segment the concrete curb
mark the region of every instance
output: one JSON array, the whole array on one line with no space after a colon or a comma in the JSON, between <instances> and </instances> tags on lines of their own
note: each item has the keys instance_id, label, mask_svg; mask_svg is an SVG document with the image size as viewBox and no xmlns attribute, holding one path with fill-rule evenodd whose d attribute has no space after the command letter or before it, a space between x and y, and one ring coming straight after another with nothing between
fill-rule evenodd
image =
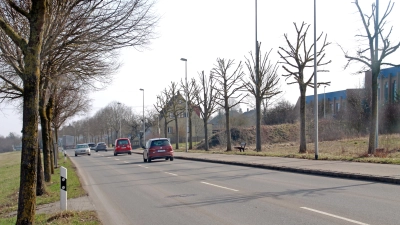
<instances>
[{"instance_id":1,"label":"concrete curb","mask_svg":"<svg viewBox=\"0 0 400 225\"><path fill-rule=\"evenodd\" d=\"M400 178L377 176L364 174L354 173L349 173L333 171L319 170L307 169L295 167L278 166L262 164L253 163L249 163L230 161L218 160L214 159L194 158L182 156L175 156L175 158L180 159L206 162L223 164L243 166L257 168L276 170L280 171L291 172L314 175L325 176L340 178L355 179L359 180L379 182L395 184L400 184Z\"/></svg>"},{"instance_id":2,"label":"concrete curb","mask_svg":"<svg viewBox=\"0 0 400 225\"><path fill-rule=\"evenodd\" d=\"M267 169L281 171L298 173L322 176L326 176L330 177L351 179L367 181L378 182L393 184L400 184L400 178L385 176L378 176L365 174L355 173L350 173L324 170L308 169L296 167L291 167L271 165L255 163L240 162L234 161L227 161L215 159L195 158L184 156L174 156L174 158L179 159L204 162L224 164L231 165L243 166L257 168ZM134 152L132 153L139 154L143 153Z\"/></svg>"}]
</instances>

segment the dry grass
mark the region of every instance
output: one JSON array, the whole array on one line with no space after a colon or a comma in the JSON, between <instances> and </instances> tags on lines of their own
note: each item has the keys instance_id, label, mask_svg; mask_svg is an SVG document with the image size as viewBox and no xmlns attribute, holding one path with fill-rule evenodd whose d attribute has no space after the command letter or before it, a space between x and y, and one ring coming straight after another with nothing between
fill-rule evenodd
<instances>
[{"instance_id":1,"label":"dry grass","mask_svg":"<svg viewBox=\"0 0 400 225\"><path fill-rule=\"evenodd\" d=\"M337 160L363 162L380 163L400 164L400 134L393 134L391 135L383 135L379 136L379 144L380 148L375 155L372 156L367 154L368 144L368 137L353 138L334 141L327 141L319 142L319 159L324 160ZM236 154L262 156L286 157L310 159L314 159L315 155L314 150L314 143L308 143L307 146L308 151L304 154L298 153L299 143L295 142L287 142L283 143L266 144L262 146L262 152L255 152L255 145L253 144L246 146L246 150L244 153L237 150L227 152L226 149L221 146L217 146L211 149L208 153L221 154ZM206 152L203 150L190 150L190 152Z\"/></svg>"}]
</instances>

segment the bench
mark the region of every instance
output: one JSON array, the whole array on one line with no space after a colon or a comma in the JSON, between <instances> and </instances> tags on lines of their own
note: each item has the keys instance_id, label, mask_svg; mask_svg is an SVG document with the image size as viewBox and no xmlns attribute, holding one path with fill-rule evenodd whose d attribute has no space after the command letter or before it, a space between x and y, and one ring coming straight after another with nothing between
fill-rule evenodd
<instances>
[{"instance_id":1,"label":"bench","mask_svg":"<svg viewBox=\"0 0 400 225\"><path fill-rule=\"evenodd\" d=\"M238 149L239 149L240 153L242 150L244 152L245 151L246 143L247 142L243 142L239 145L241 146L236 146L233 148Z\"/></svg>"}]
</instances>

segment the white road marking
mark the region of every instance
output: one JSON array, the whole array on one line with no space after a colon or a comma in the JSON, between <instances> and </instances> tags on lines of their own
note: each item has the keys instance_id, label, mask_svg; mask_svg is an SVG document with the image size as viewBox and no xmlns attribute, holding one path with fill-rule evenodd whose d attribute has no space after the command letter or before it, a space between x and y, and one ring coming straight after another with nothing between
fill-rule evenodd
<instances>
[{"instance_id":1,"label":"white road marking","mask_svg":"<svg viewBox=\"0 0 400 225\"><path fill-rule=\"evenodd\" d=\"M201 182L201 183L213 186L225 189L233 191L238 191L238 190L225 187L213 184L205 182Z\"/></svg>"},{"instance_id":2,"label":"white road marking","mask_svg":"<svg viewBox=\"0 0 400 225\"><path fill-rule=\"evenodd\" d=\"M311 211L325 215L340 219L350 222L357 224L364 225L368 225L368 224L353 220L343 217L332 214L317 210L305 207L300 207L300 208Z\"/></svg>"},{"instance_id":3,"label":"white road marking","mask_svg":"<svg viewBox=\"0 0 400 225\"><path fill-rule=\"evenodd\" d=\"M113 158L111 157L106 157L109 158Z\"/></svg>"},{"instance_id":4,"label":"white road marking","mask_svg":"<svg viewBox=\"0 0 400 225\"><path fill-rule=\"evenodd\" d=\"M130 162L124 161L124 163L128 163Z\"/></svg>"},{"instance_id":5,"label":"white road marking","mask_svg":"<svg viewBox=\"0 0 400 225\"><path fill-rule=\"evenodd\" d=\"M166 173L174 176L178 176L178 175L173 173L165 172Z\"/></svg>"},{"instance_id":6,"label":"white road marking","mask_svg":"<svg viewBox=\"0 0 400 225\"><path fill-rule=\"evenodd\" d=\"M115 158L115 160L121 160L116 158Z\"/></svg>"}]
</instances>

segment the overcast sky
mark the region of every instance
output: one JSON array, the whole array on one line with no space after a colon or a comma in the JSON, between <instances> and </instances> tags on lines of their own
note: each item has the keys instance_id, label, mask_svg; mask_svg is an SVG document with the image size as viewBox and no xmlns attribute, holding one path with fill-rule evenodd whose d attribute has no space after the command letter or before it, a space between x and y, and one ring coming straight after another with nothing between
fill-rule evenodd
<instances>
[{"instance_id":1,"label":"overcast sky","mask_svg":"<svg viewBox=\"0 0 400 225\"><path fill-rule=\"evenodd\" d=\"M120 52L120 60L122 67L116 73L113 80L105 90L91 94L92 104L90 113L86 116L92 116L97 111L113 101L118 101L133 108L136 112L141 113L143 105L143 97L140 88L145 90L144 102L145 108L152 108L158 94L173 81L178 83L185 75L185 65L179 58L186 58L188 69L187 74L189 79L193 77L197 78L199 73L203 70L207 73L213 68L217 58L233 59L238 63L245 60L244 56L249 56L250 51L254 52L255 46L255 0L158 0L154 11L161 17L156 31L158 38L152 41L150 45L145 49L138 50L133 48L125 49ZM323 32L328 34L328 41L332 43L326 51L326 59L333 61L323 68L330 72L318 74L318 81L331 81L331 85L326 87L326 92L332 92L352 88L358 88L363 82L363 75L353 75L362 66L356 64L344 71L343 67L347 63L338 43L346 50L354 50L358 44L354 35L364 32L360 18L353 0L339 0L335 1L317 0L317 34ZM303 21L311 25L308 34L308 46L312 44L313 30L313 0L282 0L276 1L258 0L258 39L262 44L261 52L272 50L271 58L273 62L279 61L278 48L287 46L283 34L287 33L291 41L295 42L296 36L293 21L300 25ZM14 106L2 104L0 115L0 135L6 135L10 132L20 133L22 126L21 118ZM392 42L400 42L400 6L397 1L393 0L396 4L392 13L389 17L387 27L394 26L391 38ZM299 89L297 84L287 85L285 79L281 77L281 86L284 93L282 97L294 104L299 96ZM365 13L371 14L371 4L376 0L360 0ZM391 62L399 63L400 49L396 54L389 58ZM387 5L388 0L380 0L380 16ZM309 88L306 95L313 95L313 90ZM320 87L318 93L324 93L324 88ZM280 68L277 73L282 74L285 72ZM244 66L243 71L248 75L248 70ZM243 111L249 106L242 105Z\"/></svg>"}]
</instances>

